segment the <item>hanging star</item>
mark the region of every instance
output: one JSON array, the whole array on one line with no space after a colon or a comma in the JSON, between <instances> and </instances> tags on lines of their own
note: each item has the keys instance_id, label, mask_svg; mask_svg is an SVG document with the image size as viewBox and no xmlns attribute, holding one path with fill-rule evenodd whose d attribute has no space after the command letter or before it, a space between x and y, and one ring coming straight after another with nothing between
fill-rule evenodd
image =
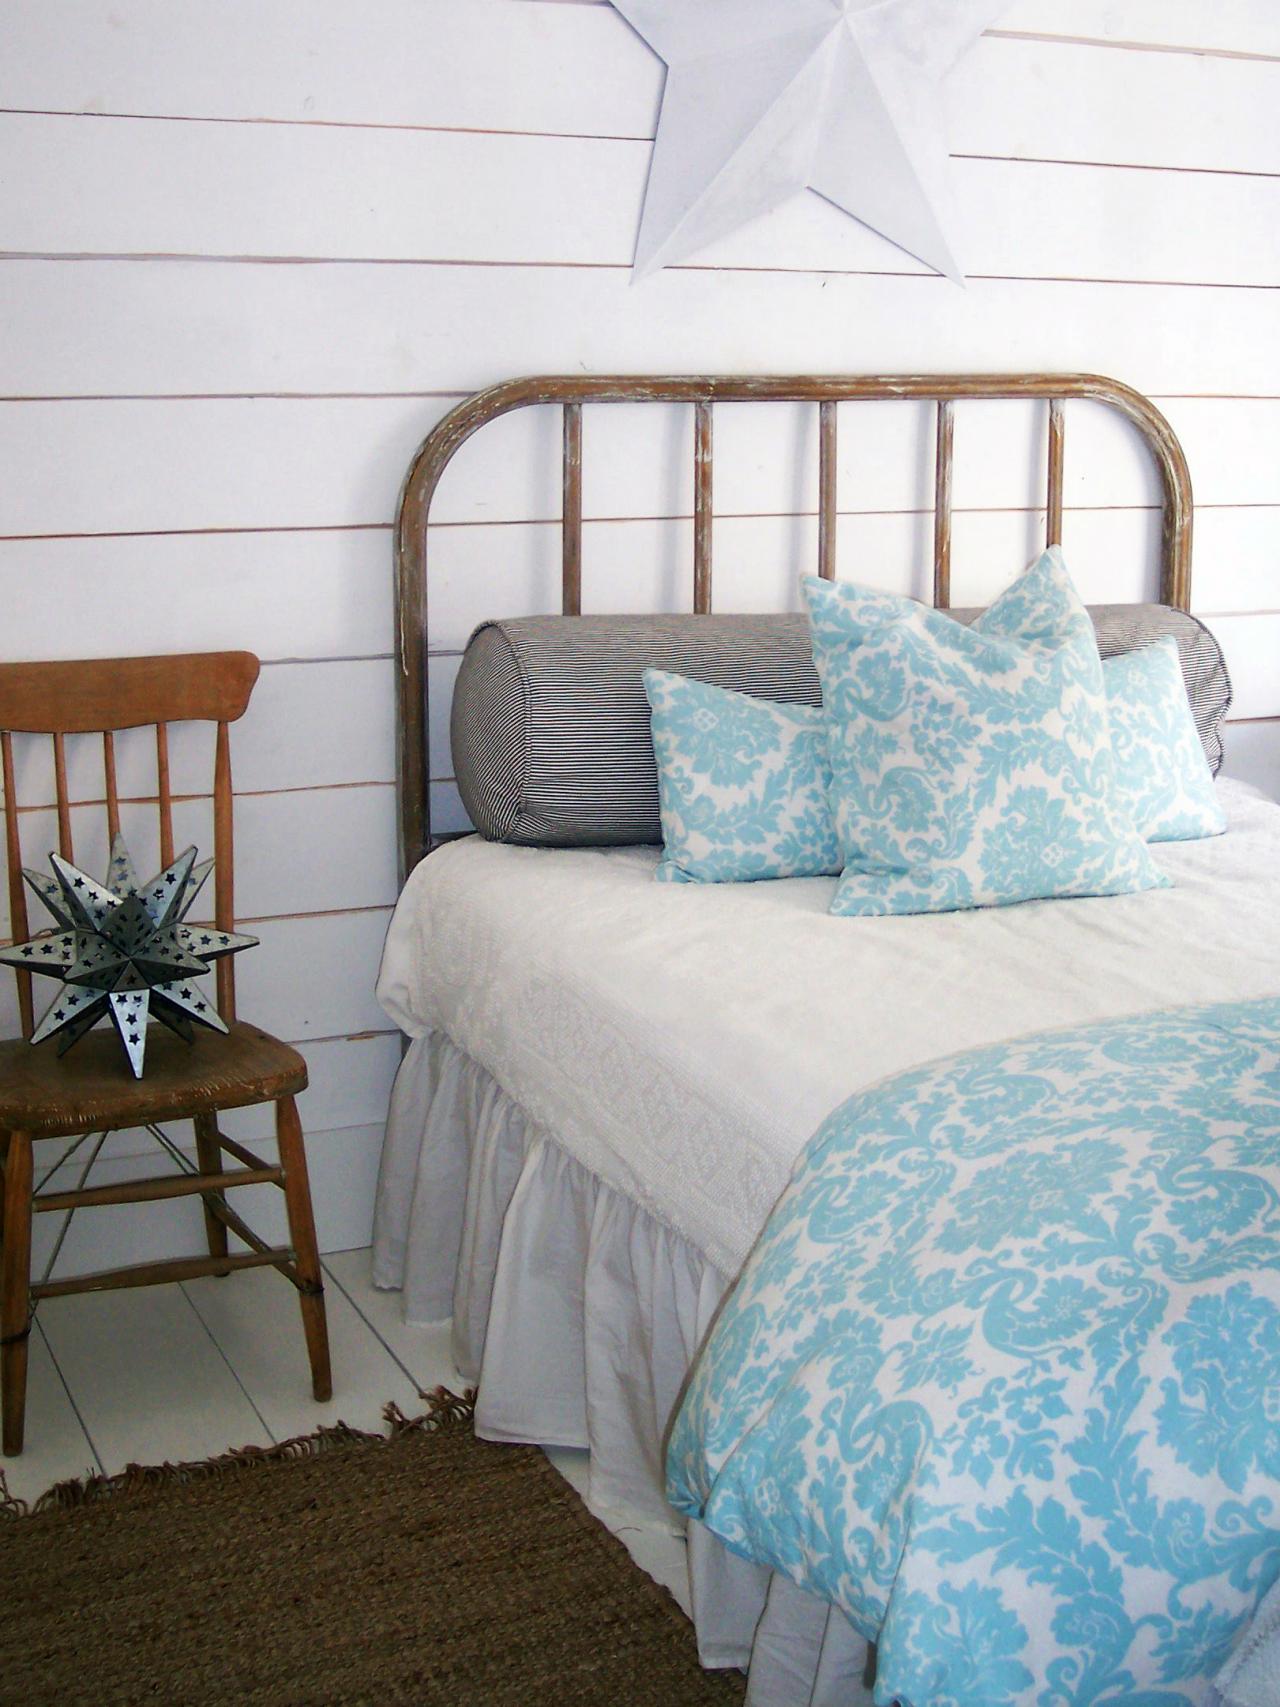
<instances>
[{"instance_id":1,"label":"hanging star","mask_svg":"<svg viewBox=\"0 0 1280 1707\"><path fill-rule=\"evenodd\" d=\"M1007 5L1009 0L613 0L615 7L669 67L635 257L635 278L689 256L808 187L941 273L964 282L948 227L949 170L939 82Z\"/></svg>"},{"instance_id":2,"label":"hanging star","mask_svg":"<svg viewBox=\"0 0 1280 1707\"><path fill-rule=\"evenodd\" d=\"M142 1077L149 1017L154 1017L190 1043L193 1021L226 1033L227 1025L192 980L207 974L213 961L257 944L256 937L182 923L212 869L212 860L197 865L193 846L147 883L140 885L122 836L113 838L109 875L101 885L57 855L51 855L54 878L26 869L23 875L61 928L55 933L0 951L0 962L56 978L64 985L32 1032L33 1045L60 1031L59 1056L108 1014L117 1031L135 1077Z\"/></svg>"}]
</instances>

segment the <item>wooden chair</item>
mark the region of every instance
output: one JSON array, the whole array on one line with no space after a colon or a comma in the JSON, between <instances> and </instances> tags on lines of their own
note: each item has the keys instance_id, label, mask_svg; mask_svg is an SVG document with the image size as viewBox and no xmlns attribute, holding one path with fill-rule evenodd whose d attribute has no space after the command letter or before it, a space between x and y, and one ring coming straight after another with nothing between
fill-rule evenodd
<instances>
[{"instance_id":1,"label":"wooden chair","mask_svg":"<svg viewBox=\"0 0 1280 1707\"><path fill-rule=\"evenodd\" d=\"M0 1154L3 1158L3 1242L0 1248L0 1387L5 1455L22 1451L28 1338L39 1300L75 1292L150 1284L263 1265L276 1266L298 1289L315 1399L331 1397L331 1379L322 1282L301 1129L294 1098L307 1084L306 1062L295 1050L236 1018L233 961L216 962L218 1010L230 1029L227 1035L200 1027L190 1045L157 1024L147 1034L144 1077L135 1079L114 1032L99 1028L58 1059L56 1036L34 1046L31 976L17 973L24 1038L0 1043ZM232 780L227 726L243 714L260 669L257 658L245 652L103 661L0 665L0 726L11 925L15 943L29 937L15 781L14 733L51 735L60 854L74 861L68 775L68 736L98 734L101 743L107 825L113 836L120 826L115 733L155 725L156 790L143 796L158 806L160 866L174 858L168 726L192 720L214 723L213 850L215 925L233 930ZM159 1200L201 1195L209 1254L32 1283L30 1272L32 1214L99 1205ZM75 1190L33 1191L33 1144L46 1138L102 1139L111 1130L146 1126L185 1171L97 1187L85 1186L86 1167ZM272 1183L285 1193L290 1245L271 1247L228 1206L225 1193L235 1186ZM218 1130L218 1111L274 1101L279 1161L273 1166ZM197 1167L157 1129L160 1121L193 1120ZM228 1231L248 1248L229 1253ZM26 862L43 867L47 844Z\"/></svg>"}]
</instances>

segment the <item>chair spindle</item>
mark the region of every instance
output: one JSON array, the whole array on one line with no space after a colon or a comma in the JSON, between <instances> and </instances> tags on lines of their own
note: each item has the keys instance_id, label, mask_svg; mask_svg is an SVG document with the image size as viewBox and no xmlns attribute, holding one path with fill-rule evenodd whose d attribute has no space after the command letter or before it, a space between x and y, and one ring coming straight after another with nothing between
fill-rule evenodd
<instances>
[{"instance_id":1,"label":"chair spindle","mask_svg":"<svg viewBox=\"0 0 1280 1707\"><path fill-rule=\"evenodd\" d=\"M215 919L220 930L232 931L235 924L234 911L232 817L233 796L231 774L229 726L224 720L217 725L214 786ZM218 1009L225 1022L230 1025L235 1019L235 992L233 963L230 956L223 956L216 964Z\"/></svg>"},{"instance_id":2,"label":"chair spindle","mask_svg":"<svg viewBox=\"0 0 1280 1707\"><path fill-rule=\"evenodd\" d=\"M174 860L173 824L167 724L156 723L157 770L157 798L159 818L160 848L160 862L162 868L168 867Z\"/></svg>"},{"instance_id":3,"label":"chair spindle","mask_svg":"<svg viewBox=\"0 0 1280 1707\"><path fill-rule=\"evenodd\" d=\"M65 737L61 732L53 734L55 770L55 781L59 838L59 850L62 858L70 862L74 862L74 852L69 797L66 768Z\"/></svg>"},{"instance_id":4,"label":"chair spindle","mask_svg":"<svg viewBox=\"0 0 1280 1707\"><path fill-rule=\"evenodd\" d=\"M104 773L109 834L114 839L120 832L120 821L114 741L113 731L105 730L103 734Z\"/></svg>"},{"instance_id":5,"label":"chair spindle","mask_svg":"<svg viewBox=\"0 0 1280 1707\"><path fill-rule=\"evenodd\" d=\"M7 729L0 734L0 759L3 769L7 865L11 939L18 943L30 936L25 887L22 875L22 859L11 733ZM21 1025L25 1036L29 1036L34 1025L31 974L18 970L17 983Z\"/></svg>"}]
</instances>

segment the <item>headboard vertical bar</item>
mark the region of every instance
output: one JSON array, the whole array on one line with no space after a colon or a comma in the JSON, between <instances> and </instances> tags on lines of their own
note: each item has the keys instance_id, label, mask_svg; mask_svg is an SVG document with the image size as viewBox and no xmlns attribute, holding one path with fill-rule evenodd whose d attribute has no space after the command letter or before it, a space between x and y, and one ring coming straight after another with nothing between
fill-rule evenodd
<instances>
[{"instance_id":1,"label":"headboard vertical bar","mask_svg":"<svg viewBox=\"0 0 1280 1707\"><path fill-rule=\"evenodd\" d=\"M694 532L694 613L707 614L711 609L712 581L713 490L713 440L712 403L704 399L695 404L695 507Z\"/></svg>"},{"instance_id":2,"label":"headboard vertical bar","mask_svg":"<svg viewBox=\"0 0 1280 1707\"><path fill-rule=\"evenodd\" d=\"M1050 398L1049 412L1048 469L1046 544L1052 546L1062 544L1064 452L1065 446L1065 407L1063 398Z\"/></svg>"},{"instance_id":3,"label":"headboard vertical bar","mask_svg":"<svg viewBox=\"0 0 1280 1707\"><path fill-rule=\"evenodd\" d=\"M562 518L562 614L581 615L582 515L582 405L578 402L567 402L563 405Z\"/></svg>"},{"instance_id":4,"label":"headboard vertical bar","mask_svg":"<svg viewBox=\"0 0 1280 1707\"><path fill-rule=\"evenodd\" d=\"M30 933L23 876L17 799L11 733L6 729L0 736L0 753L2 757L11 938L15 943L27 939ZM31 975L19 969L17 979L20 1016L23 1034L29 1037L33 1028L33 1005Z\"/></svg>"},{"instance_id":5,"label":"headboard vertical bar","mask_svg":"<svg viewBox=\"0 0 1280 1707\"><path fill-rule=\"evenodd\" d=\"M819 462L819 542L818 573L821 578L834 581L836 572L837 482L837 403L833 400L823 400L820 405Z\"/></svg>"},{"instance_id":6,"label":"headboard vertical bar","mask_svg":"<svg viewBox=\"0 0 1280 1707\"><path fill-rule=\"evenodd\" d=\"M65 737L61 731L53 734L55 782L59 836L59 849L62 859L74 862L74 851L66 766Z\"/></svg>"},{"instance_id":7,"label":"headboard vertical bar","mask_svg":"<svg viewBox=\"0 0 1280 1707\"><path fill-rule=\"evenodd\" d=\"M954 424L953 403L949 399L938 401L936 408L935 508L934 513L934 578L933 601L936 608L948 609L951 601L951 519Z\"/></svg>"}]
</instances>

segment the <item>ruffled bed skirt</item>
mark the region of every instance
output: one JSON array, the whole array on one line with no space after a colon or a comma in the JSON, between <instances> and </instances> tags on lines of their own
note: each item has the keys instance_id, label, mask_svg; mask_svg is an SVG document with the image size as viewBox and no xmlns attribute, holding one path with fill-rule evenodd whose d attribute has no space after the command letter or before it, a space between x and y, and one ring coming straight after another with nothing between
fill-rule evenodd
<instances>
[{"instance_id":1,"label":"ruffled bed skirt","mask_svg":"<svg viewBox=\"0 0 1280 1707\"><path fill-rule=\"evenodd\" d=\"M453 1317L453 1357L460 1374L479 1387L474 1426L484 1438L590 1449L589 1503L606 1520L642 1521L678 1532L682 1526L663 1496L663 1447L686 1373L729 1282L691 1246L573 1160L470 1058L439 1034L415 1039L398 1073L390 1110L375 1211L373 1277L376 1286L403 1289L406 1320L425 1323ZM868 1648L842 1614L763 1569L728 1553L700 1524L686 1530L691 1601L703 1665L750 1669L749 1707L857 1707L872 1700L864 1681Z\"/></svg>"}]
</instances>

